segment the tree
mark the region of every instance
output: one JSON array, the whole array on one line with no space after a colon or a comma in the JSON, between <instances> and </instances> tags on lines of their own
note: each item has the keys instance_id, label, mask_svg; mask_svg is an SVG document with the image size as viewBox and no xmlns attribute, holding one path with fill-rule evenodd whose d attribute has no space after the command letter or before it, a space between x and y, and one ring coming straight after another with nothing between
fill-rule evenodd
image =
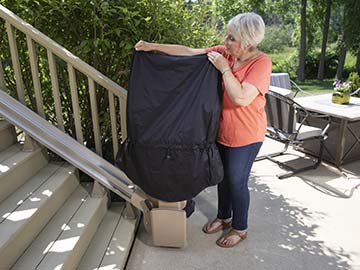
<instances>
[{"instance_id":1,"label":"tree","mask_svg":"<svg viewBox=\"0 0 360 270\"><path fill-rule=\"evenodd\" d=\"M356 69L359 73L360 63L360 25L358 19L360 12L360 0L344 0L345 4L344 5L344 10L343 27L346 34L345 44L348 49L357 56Z\"/></svg>"},{"instance_id":2,"label":"tree","mask_svg":"<svg viewBox=\"0 0 360 270\"><path fill-rule=\"evenodd\" d=\"M346 38L345 31L340 40L340 53L339 58L337 71L336 76L337 79L340 80L342 79L343 71L346 58L347 47L346 46Z\"/></svg>"},{"instance_id":3,"label":"tree","mask_svg":"<svg viewBox=\"0 0 360 270\"><path fill-rule=\"evenodd\" d=\"M326 0L326 9L323 28L323 33L321 51L319 65L318 73L317 77L319 80L323 80L324 76L324 69L325 61L326 51L328 36L330 20L331 10L331 0Z\"/></svg>"},{"instance_id":4,"label":"tree","mask_svg":"<svg viewBox=\"0 0 360 270\"><path fill-rule=\"evenodd\" d=\"M304 81L305 79L305 66L306 46L306 12L307 0L301 0L301 13L300 11L301 21L300 42L299 59L298 76L298 80L300 81Z\"/></svg>"},{"instance_id":5,"label":"tree","mask_svg":"<svg viewBox=\"0 0 360 270\"><path fill-rule=\"evenodd\" d=\"M265 22L266 22L268 15L268 10L271 5L269 0L245 0L241 1L237 0L214 0L215 5L216 15L221 18L222 23L226 25L229 20L236 15L240 13L249 12L254 12L262 16Z\"/></svg>"}]
</instances>

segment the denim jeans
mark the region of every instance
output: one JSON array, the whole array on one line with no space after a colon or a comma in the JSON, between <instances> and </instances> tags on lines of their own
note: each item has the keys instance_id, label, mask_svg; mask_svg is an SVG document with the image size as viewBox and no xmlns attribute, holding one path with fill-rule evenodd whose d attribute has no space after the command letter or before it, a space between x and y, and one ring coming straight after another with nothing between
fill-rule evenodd
<instances>
[{"instance_id":1,"label":"denim jeans","mask_svg":"<svg viewBox=\"0 0 360 270\"><path fill-rule=\"evenodd\" d=\"M250 195L248 187L248 181L252 165L260 149L262 142L260 142L240 147L229 147L219 144L218 145L224 168L224 178L222 182L218 184L218 218L223 219L227 219L232 217L232 228L239 230L246 230L248 226L248 212L250 200Z\"/></svg>"}]
</instances>

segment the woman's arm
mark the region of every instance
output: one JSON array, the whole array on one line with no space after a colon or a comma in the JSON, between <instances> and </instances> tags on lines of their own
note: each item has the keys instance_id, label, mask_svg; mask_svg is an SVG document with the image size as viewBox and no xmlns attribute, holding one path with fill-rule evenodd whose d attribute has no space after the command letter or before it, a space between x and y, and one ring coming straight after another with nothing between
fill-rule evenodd
<instances>
[{"instance_id":1,"label":"woman's arm","mask_svg":"<svg viewBox=\"0 0 360 270\"><path fill-rule=\"evenodd\" d=\"M181 45L171 44L166 44L154 43L146 42L141 40L135 45L135 49L138 51L157 51L165 53L171 55L188 56L204 54L206 53L205 49L197 48L192 48Z\"/></svg>"},{"instance_id":2,"label":"woman's arm","mask_svg":"<svg viewBox=\"0 0 360 270\"><path fill-rule=\"evenodd\" d=\"M238 79L234 76L230 67L227 60L220 54L216 52L209 52L208 57L209 61L222 73L224 83L226 91L227 91L228 95L234 104L240 106L246 106L250 104L256 97L259 93L257 88L251 84L246 82L240 83Z\"/></svg>"},{"instance_id":3,"label":"woman's arm","mask_svg":"<svg viewBox=\"0 0 360 270\"><path fill-rule=\"evenodd\" d=\"M242 106L246 106L250 104L256 97L259 93L258 89L256 87L251 84L246 82L240 83L238 79L231 73L233 72L224 72L223 77L225 88L230 98L235 105Z\"/></svg>"}]
</instances>

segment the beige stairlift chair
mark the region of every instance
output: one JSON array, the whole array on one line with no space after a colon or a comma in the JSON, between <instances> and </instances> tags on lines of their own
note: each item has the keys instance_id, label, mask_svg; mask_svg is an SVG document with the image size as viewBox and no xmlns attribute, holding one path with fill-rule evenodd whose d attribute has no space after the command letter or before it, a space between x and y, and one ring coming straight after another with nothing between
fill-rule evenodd
<instances>
[{"instance_id":1,"label":"beige stairlift chair","mask_svg":"<svg viewBox=\"0 0 360 270\"><path fill-rule=\"evenodd\" d=\"M137 188L131 199L131 204L143 212L144 222L144 226L147 232L151 234L152 239L154 246L174 247L181 248L187 246L187 221L185 209L186 201L174 202L167 202L156 199L144 193L140 188Z\"/></svg>"}]
</instances>

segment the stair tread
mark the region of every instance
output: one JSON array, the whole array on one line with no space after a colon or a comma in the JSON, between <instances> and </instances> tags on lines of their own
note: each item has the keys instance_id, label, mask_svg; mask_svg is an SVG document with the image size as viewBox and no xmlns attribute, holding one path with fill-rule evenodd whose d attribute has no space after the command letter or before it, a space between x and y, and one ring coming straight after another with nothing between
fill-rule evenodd
<instances>
[{"instance_id":1,"label":"stair tread","mask_svg":"<svg viewBox=\"0 0 360 270\"><path fill-rule=\"evenodd\" d=\"M66 175L70 173L75 173L75 168L67 163L61 168L50 178L34 193L19 207L14 212L7 216L5 220L0 224L0 248L8 242L11 239L12 235L16 233L21 227L25 225L38 210L47 203L48 200L51 196L61 185L66 179Z\"/></svg>"},{"instance_id":2,"label":"stair tread","mask_svg":"<svg viewBox=\"0 0 360 270\"><path fill-rule=\"evenodd\" d=\"M0 201L3 201L24 184L29 179L34 175L41 169L48 164L47 154L46 149L42 148L37 149L31 152L27 152L21 151L16 152L17 149L21 149L19 145L14 145L14 147L10 147L5 151L7 156L11 154L13 155L0 162Z\"/></svg>"},{"instance_id":3,"label":"stair tread","mask_svg":"<svg viewBox=\"0 0 360 270\"><path fill-rule=\"evenodd\" d=\"M21 147L20 144L15 144L11 146L0 152L0 163L3 167L4 165L2 163L21 151ZM0 174L2 172L1 168L0 170ZM22 152L25 153L27 152ZM27 153L28 155L28 152Z\"/></svg>"},{"instance_id":4,"label":"stair tread","mask_svg":"<svg viewBox=\"0 0 360 270\"><path fill-rule=\"evenodd\" d=\"M46 166L40 170L37 174L32 177L24 184L17 190L0 204L0 223L11 213L13 212L31 196L43 184L59 169L64 165L63 161L62 163L51 163Z\"/></svg>"},{"instance_id":5,"label":"stair tread","mask_svg":"<svg viewBox=\"0 0 360 270\"><path fill-rule=\"evenodd\" d=\"M31 152L21 151L21 147L19 144L15 144L4 151L0 153L0 159L1 165L0 174L0 178L12 169L17 167L18 166L26 160L27 160L38 154L44 149L40 148L39 148Z\"/></svg>"},{"instance_id":6,"label":"stair tread","mask_svg":"<svg viewBox=\"0 0 360 270\"><path fill-rule=\"evenodd\" d=\"M94 236L89 246L81 260L76 270L83 270L98 269L104 256L108 246L112 238L117 226L120 221L122 212L123 212L125 204L121 202L121 204L109 208L104 218Z\"/></svg>"},{"instance_id":7,"label":"stair tread","mask_svg":"<svg viewBox=\"0 0 360 270\"><path fill-rule=\"evenodd\" d=\"M36 269L40 270L43 269L68 269L72 268L64 265L66 261L68 264L74 257L78 256L74 250L77 250L77 246L81 240L89 242L91 239L92 235L86 235L87 230L88 228L94 220L93 218L99 213L98 211L101 207L106 208L107 197L97 198L89 196L72 218L70 222L65 225L62 232L56 240L46 251L46 255ZM79 254L80 258L84 254ZM95 227L94 232L97 231Z\"/></svg>"},{"instance_id":8,"label":"stair tread","mask_svg":"<svg viewBox=\"0 0 360 270\"><path fill-rule=\"evenodd\" d=\"M131 248L133 243L140 219L140 215L135 219L127 219L122 217L115 231L109 246L100 266L101 269L124 269Z\"/></svg>"},{"instance_id":9,"label":"stair tread","mask_svg":"<svg viewBox=\"0 0 360 270\"><path fill-rule=\"evenodd\" d=\"M78 267L77 270L106 269L124 269L125 264L134 239L139 222L140 216L133 220L125 219L122 214L125 203L118 205L113 205L108 211L91 242Z\"/></svg>"},{"instance_id":10,"label":"stair tread","mask_svg":"<svg viewBox=\"0 0 360 270\"><path fill-rule=\"evenodd\" d=\"M75 191L74 191L63 205L52 218L37 237L34 240L24 253L17 261L11 269L14 270L35 269L37 265L41 262L46 255L46 252L48 249L56 240L65 228L66 224L68 224L74 215L79 209L89 195L89 188L85 185L79 185Z\"/></svg>"}]
</instances>

